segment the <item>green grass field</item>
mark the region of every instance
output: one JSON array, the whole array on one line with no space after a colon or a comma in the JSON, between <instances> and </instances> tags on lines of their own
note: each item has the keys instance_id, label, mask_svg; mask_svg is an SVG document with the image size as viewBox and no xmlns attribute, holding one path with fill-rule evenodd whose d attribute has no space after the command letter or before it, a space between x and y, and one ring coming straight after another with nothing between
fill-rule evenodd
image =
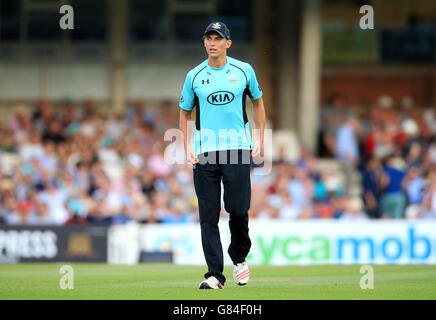
<instances>
[{"instance_id":1,"label":"green grass field","mask_svg":"<svg viewBox=\"0 0 436 320\"><path fill-rule=\"evenodd\" d=\"M374 266L374 290L362 290L359 285L361 276L359 265L349 266L250 266L251 278L248 285L240 287L233 283L231 266L225 268L225 274L228 280L224 290L201 290L197 289L206 268L197 266L182 266L167 264L141 264L134 266L115 266L104 264L85 264L73 263L74 273L74 290L61 290L59 283L62 276L59 271L62 264L32 264L0 265L0 299L113 299L178 300L229 299L248 300L337 299L436 299L436 265L398 266Z\"/></svg>"}]
</instances>

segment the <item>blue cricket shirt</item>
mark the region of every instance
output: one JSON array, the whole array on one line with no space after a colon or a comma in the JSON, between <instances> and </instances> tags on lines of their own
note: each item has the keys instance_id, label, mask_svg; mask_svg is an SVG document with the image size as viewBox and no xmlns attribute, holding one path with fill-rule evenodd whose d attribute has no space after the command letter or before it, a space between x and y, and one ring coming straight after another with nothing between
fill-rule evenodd
<instances>
[{"instance_id":1,"label":"blue cricket shirt","mask_svg":"<svg viewBox=\"0 0 436 320\"><path fill-rule=\"evenodd\" d=\"M259 99L262 95L262 91L257 81L255 73L250 64L238 60L227 56L227 63L221 68L217 69L209 66L207 59L188 72L180 99L179 107L185 110L191 110L196 106L196 117L194 141L194 150L197 155L206 152L236 149L252 150L253 146L245 104L247 95L253 100Z\"/></svg>"}]
</instances>

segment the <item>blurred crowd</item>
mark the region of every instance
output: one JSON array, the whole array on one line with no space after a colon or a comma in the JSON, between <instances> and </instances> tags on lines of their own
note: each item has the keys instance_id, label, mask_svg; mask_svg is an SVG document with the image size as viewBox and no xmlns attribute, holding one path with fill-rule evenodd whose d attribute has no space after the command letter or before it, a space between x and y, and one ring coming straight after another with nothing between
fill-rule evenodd
<instances>
[{"instance_id":1,"label":"blurred crowd","mask_svg":"<svg viewBox=\"0 0 436 320\"><path fill-rule=\"evenodd\" d=\"M351 108L346 104L346 98L343 94L339 93L333 96L329 105L321 109L321 149L324 154L334 156L341 164L345 177L344 182L345 188L348 192L352 190L353 176L358 171L360 179L360 191L358 195L362 201L365 214L371 218L388 218L392 219L403 218L436 218L436 117L434 108L419 108L411 97L406 96L397 104L389 95L380 97L375 103L359 110Z\"/></svg>"},{"instance_id":2,"label":"blurred crowd","mask_svg":"<svg viewBox=\"0 0 436 320\"><path fill-rule=\"evenodd\" d=\"M140 101L133 103L125 112L108 116L92 101L87 101L81 106L75 106L69 101L56 105L42 100L35 108L17 107L14 115L0 130L1 161L0 174L0 221L10 225L110 224L124 223L128 221L151 222L195 221L197 205L191 177L192 169L187 165L169 165L164 160L165 144L162 136L165 128L178 128L178 109L173 103L165 101L153 113Z\"/></svg>"},{"instance_id":3,"label":"blurred crowd","mask_svg":"<svg viewBox=\"0 0 436 320\"><path fill-rule=\"evenodd\" d=\"M164 141L165 130L178 127L179 110L175 102L165 101L153 109L142 101L133 102L123 113L106 114L91 100L78 105L69 100L60 102L40 101L35 107L18 106L11 117L0 126L0 224L17 225L119 224L132 220L140 222L179 223L198 221L197 201L193 185L192 168L189 164L170 164L165 161L165 153L171 141ZM251 219L261 220L272 219L316 219L361 220L383 218L415 218L436 217L436 145L434 139L436 132L436 117L429 113L415 115L412 108L403 108L399 111L383 107L374 107L365 117L346 108L343 97L339 95L333 98L331 104L321 109L321 152L336 158L341 167L344 179L327 170L321 170L318 164L320 159L302 149L298 161L287 161L279 155L274 160L271 175L256 175L252 172L252 204L249 212ZM223 207L222 218L228 217ZM357 172L360 179L354 179Z\"/></svg>"}]
</instances>

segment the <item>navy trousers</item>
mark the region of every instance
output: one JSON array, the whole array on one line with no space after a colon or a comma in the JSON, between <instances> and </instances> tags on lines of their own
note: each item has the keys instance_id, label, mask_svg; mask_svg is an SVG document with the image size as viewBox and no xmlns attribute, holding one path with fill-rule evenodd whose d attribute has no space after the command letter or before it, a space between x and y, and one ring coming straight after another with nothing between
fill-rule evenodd
<instances>
[{"instance_id":1,"label":"navy trousers","mask_svg":"<svg viewBox=\"0 0 436 320\"><path fill-rule=\"evenodd\" d=\"M203 153L198 156L199 162L194 166L193 173L195 190L198 198L202 245L205 258L208 268L205 278L215 276L223 285L226 279L223 273L224 264L223 251L218 226L221 208L221 180L224 188L224 208L229 214L229 225L231 236L231 242L227 252L234 264L244 262L251 247L248 224L248 211L250 207L251 193L250 171L251 155L250 150L228 150L216 152Z\"/></svg>"}]
</instances>

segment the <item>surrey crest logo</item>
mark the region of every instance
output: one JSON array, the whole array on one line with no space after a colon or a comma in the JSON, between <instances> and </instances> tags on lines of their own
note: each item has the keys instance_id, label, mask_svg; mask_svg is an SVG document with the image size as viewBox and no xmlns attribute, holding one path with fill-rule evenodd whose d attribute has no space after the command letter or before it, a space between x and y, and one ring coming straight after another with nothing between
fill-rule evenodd
<instances>
[{"instance_id":1,"label":"surrey crest logo","mask_svg":"<svg viewBox=\"0 0 436 320\"><path fill-rule=\"evenodd\" d=\"M238 80L236 75L232 74L231 74L228 79L230 79L228 80L232 83L237 82L237 80Z\"/></svg>"},{"instance_id":2,"label":"surrey crest logo","mask_svg":"<svg viewBox=\"0 0 436 320\"><path fill-rule=\"evenodd\" d=\"M212 28L217 29L221 29L221 25L218 23L214 23L212 26Z\"/></svg>"}]
</instances>

